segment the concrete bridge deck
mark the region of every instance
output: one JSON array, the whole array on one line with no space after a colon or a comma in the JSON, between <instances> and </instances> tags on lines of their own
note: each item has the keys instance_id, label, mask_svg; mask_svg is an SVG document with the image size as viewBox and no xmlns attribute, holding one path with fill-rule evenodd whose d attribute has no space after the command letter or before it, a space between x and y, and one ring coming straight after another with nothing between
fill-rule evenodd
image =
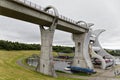
<instances>
[{"instance_id":1,"label":"concrete bridge deck","mask_svg":"<svg viewBox=\"0 0 120 80\"><path fill-rule=\"evenodd\" d=\"M43 8L35 4L25 0L0 0L0 15L6 16L21 20L29 22L40 25L46 26L50 26L53 20L54 16L55 15L51 12L45 12L41 9ZM73 20L64 16L60 15L59 14L58 26L57 24L57 29L68 32L73 33L83 33L87 31L88 29L87 27L83 27L78 24L75 24L77 23Z\"/></svg>"}]
</instances>

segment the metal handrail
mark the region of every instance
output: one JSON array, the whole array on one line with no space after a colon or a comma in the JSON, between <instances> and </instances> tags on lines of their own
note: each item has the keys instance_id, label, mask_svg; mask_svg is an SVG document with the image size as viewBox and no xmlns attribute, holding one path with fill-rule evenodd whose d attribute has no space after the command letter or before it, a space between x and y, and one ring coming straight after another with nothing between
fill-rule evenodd
<instances>
[{"instance_id":1,"label":"metal handrail","mask_svg":"<svg viewBox=\"0 0 120 80\"><path fill-rule=\"evenodd\" d=\"M21 3L28 6L38 10L39 11L44 11L44 8L39 5L38 5L27 0L12 0L19 3ZM78 22L74 20L69 18L62 15L57 16L61 19L76 25L80 26L80 24L75 24ZM53 11L47 11L46 13L50 14L51 15L55 16L53 13Z\"/></svg>"}]
</instances>

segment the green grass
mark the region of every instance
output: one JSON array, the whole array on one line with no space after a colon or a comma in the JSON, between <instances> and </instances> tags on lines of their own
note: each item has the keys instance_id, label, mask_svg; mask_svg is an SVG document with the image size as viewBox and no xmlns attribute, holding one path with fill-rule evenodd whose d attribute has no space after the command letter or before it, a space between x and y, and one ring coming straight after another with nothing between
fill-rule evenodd
<instances>
[{"instance_id":1,"label":"green grass","mask_svg":"<svg viewBox=\"0 0 120 80\"><path fill-rule=\"evenodd\" d=\"M78 72L80 73L75 73L72 75L76 75L85 76L90 76L90 74L82 73L84 72Z\"/></svg>"},{"instance_id":2,"label":"green grass","mask_svg":"<svg viewBox=\"0 0 120 80\"><path fill-rule=\"evenodd\" d=\"M41 53L38 51L5 51L1 50L0 53L0 80L83 80L81 79L76 79L65 77L61 77L55 78L48 76L46 76L32 70L26 69L22 67L17 64L16 63L17 60L21 58L27 57L31 55L37 53Z\"/></svg>"}]
</instances>

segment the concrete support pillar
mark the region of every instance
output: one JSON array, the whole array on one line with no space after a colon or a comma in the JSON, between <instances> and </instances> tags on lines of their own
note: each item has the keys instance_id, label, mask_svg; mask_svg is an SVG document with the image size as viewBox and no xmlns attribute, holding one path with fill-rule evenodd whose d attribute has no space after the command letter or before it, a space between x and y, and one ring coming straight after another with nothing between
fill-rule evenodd
<instances>
[{"instance_id":1,"label":"concrete support pillar","mask_svg":"<svg viewBox=\"0 0 120 80\"><path fill-rule=\"evenodd\" d=\"M41 67L37 68L40 70L37 70L44 74L48 75L55 76L54 66L53 62L52 49L52 45L53 39L54 31L50 31L49 29L47 30L42 29L42 26L41 29L41 48L40 61L40 65L39 66Z\"/></svg>"},{"instance_id":2,"label":"concrete support pillar","mask_svg":"<svg viewBox=\"0 0 120 80\"><path fill-rule=\"evenodd\" d=\"M93 64L92 64L89 52L89 46L88 48L89 45L91 33L90 29L88 32L79 34L73 34L73 40L75 43L75 53L72 66L75 66L84 68L88 68L93 69ZM91 24L89 27L92 26Z\"/></svg>"},{"instance_id":3,"label":"concrete support pillar","mask_svg":"<svg viewBox=\"0 0 120 80\"><path fill-rule=\"evenodd\" d=\"M83 47L84 39L84 35L82 34L73 34L73 39L75 43L75 53L72 66L74 66L86 68L87 66L85 59L83 55Z\"/></svg>"},{"instance_id":4,"label":"concrete support pillar","mask_svg":"<svg viewBox=\"0 0 120 80\"><path fill-rule=\"evenodd\" d=\"M53 60L52 49L52 45L54 34L57 24L58 18L58 14L55 8L50 6L46 8L45 7L45 11L47 11L47 9L53 8L53 9L55 13L55 19L54 17L53 22L49 29L45 29L44 26L40 26L41 36L41 50L40 59L37 67L37 71L43 73L43 74L52 76L56 77L56 73L55 73Z\"/></svg>"}]
</instances>

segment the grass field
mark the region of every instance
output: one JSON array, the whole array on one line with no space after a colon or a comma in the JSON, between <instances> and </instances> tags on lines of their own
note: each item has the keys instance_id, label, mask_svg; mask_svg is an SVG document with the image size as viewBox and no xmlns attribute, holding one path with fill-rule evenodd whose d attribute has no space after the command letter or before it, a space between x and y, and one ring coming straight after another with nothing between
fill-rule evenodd
<instances>
[{"instance_id":1,"label":"grass field","mask_svg":"<svg viewBox=\"0 0 120 80\"><path fill-rule=\"evenodd\" d=\"M43 75L37 72L27 69L24 68L16 64L16 61L21 58L23 58L29 56L33 54L40 53L39 51L8 51L0 50L0 80L83 80L81 79L74 79L66 77L61 77L55 78L48 76Z\"/></svg>"}]
</instances>

